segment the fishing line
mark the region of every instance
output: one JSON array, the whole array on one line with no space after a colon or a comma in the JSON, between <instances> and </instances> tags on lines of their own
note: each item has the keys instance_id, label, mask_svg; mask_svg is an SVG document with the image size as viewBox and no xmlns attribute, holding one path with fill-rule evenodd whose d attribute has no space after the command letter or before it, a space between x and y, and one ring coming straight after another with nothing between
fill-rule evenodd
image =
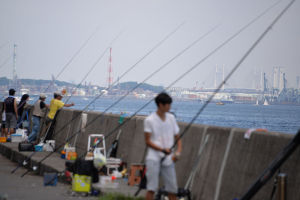
<instances>
[{"instance_id":1,"label":"fishing line","mask_svg":"<svg viewBox=\"0 0 300 200\"><path fill-rule=\"evenodd\" d=\"M125 98L132 92L139 87L148 80L156 74L162 70L166 67L172 62L179 57L185 53L183 52L185 52L196 44L201 40L207 36L215 30L218 26L215 26L203 35L202 35L194 41L181 51L168 61L152 73L145 78L145 79L130 90L126 92L126 94L121 97L116 101L104 110L100 115L96 117L98 119L102 117L109 109L113 107ZM86 128L89 124L93 123L92 122L88 124L87 123ZM94 121L94 120L95 119L91 120ZM75 132L74 134L76 134ZM68 139L68 136L67 137Z\"/></svg>"},{"instance_id":2,"label":"fishing line","mask_svg":"<svg viewBox=\"0 0 300 200\"><path fill-rule=\"evenodd\" d=\"M123 77L133 69L143 60L162 44L183 26L185 22L183 22L178 26L171 32L160 41L152 48L142 57L133 65L122 74L119 78L120 79ZM66 123L62 128L58 130L56 134L61 131L70 123L83 113L89 106L91 104L97 100L97 99L103 95L103 93L102 93L97 96L88 104L87 105L77 116L73 117L69 123ZM113 85L117 83L119 81L114 81L111 86L106 89L110 89ZM28 160L33 156L35 152L29 155L29 157L25 160ZM17 166L17 168L12 171L12 173L16 171L16 169L20 167L21 166ZM27 173L30 171L28 171L23 174L22 177ZM40 161L41 162L44 160ZM67 141L69 141L68 139Z\"/></svg>"},{"instance_id":3,"label":"fishing line","mask_svg":"<svg viewBox=\"0 0 300 200\"><path fill-rule=\"evenodd\" d=\"M73 95L73 91L78 88L80 87L83 82L93 70L100 61L101 61L105 54L116 40L117 40L124 31L122 31L124 30L120 31L116 37L110 42L108 46L102 53L95 62L86 74L82 79L80 82L76 87L71 89L71 94L65 102L65 104L71 99Z\"/></svg>"},{"instance_id":4,"label":"fishing line","mask_svg":"<svg viewBox=\"0 0 300 200\"><path fill-rule=\"evenodd\" d=\"M109 49L112 45L119 37L123 32L122 30L121 32L119 32L117 36L111 41L106 49L105 49L92 66L87 73L76 87L71 90L71 94L67 100L66 100L64 104L68 104L67 103L71 98L73 95L73 91L78 88L80 87L83 82L93 70L102 59L103 58L105 54ZM68 139L69 134L69 130L67 136ZM69 121L69 123L65 125L65 126L71 123Z\"/></svg>"},{"instance_id":5,"label":"fishing line","mask_svg":"<svg viewBox=\"0 0 300 200\"><path fill-rule=\"evenodd\" d=\"M276 171L277 170L269 170L271 171L266 170L266 173L263 174L261 178L259 178L257 182L252 186L250 188L247 192L247 193L242 196L241 200L250 200L260 189L273 175ZM281 12L267 28L253 45L248 51L244 57L244 58L247 57L256 46L272 28L278 21L286 12L292 5L295 1L296 0L292 0ZM298 145L299 143L299 132L300 134L299 130L298 133L293 139L291 142L292 143L298 140ZM296 145L292 147L295 149L298 146ZM238 64L243 62L243 57L240 62ZM283 156L282 162L281 165L284 161L284 158ZM279 166L280 167L279 163L277 163ZM281 157L283 154L282 152ZM286 156L285 159L287 158Z\"/></svg>"},{"instance_id":6,"label":"fishing line","mask_svg":"<svg viewBox=\"0 0 300 200\"><path fill-rule=\"evenodd\" d=\"M179 81L189 73L195 69L206 60L224 46L236 37L243 31L259 19L274 7L278 4L281 0L274 4L270 7L265 10L259 15L247 24L240 29L234 34L230 37L224 42L222 43L213 50L206 56L180 76L168 86L163 90L160 92L164 92L166 91L175 84ZM108 137L114 133L117 130L129 121L142 110L152 102L155 98L153 98L150 100L140 108L132 115L128 118L126 118L122 124L120 124L114 129L107 134L106 137Z\"/></svg>"},{"instance_id":7,"label":"fishing line","mask_svg":"<svg viewBox=\"0 0 300 200\"><path fill-rule=\"evenodd\" d=\"M229 79L233 74L240 66L249 55L255 48L265 36L272 28L274 25L288 9L294 2L296 0L292 0L288 5L288 6L284 8L284 9L274 20L265 30L259 37L252 45L248 50L238 62L218 87L210 97L199 110L190 122L185 128L178 139L175 142L171 148L172 149L174 149L179 139L183 137L184 135L189 129L193 123L203 111L212 100L217 93L219 92L222 87ZM163 160L166 158L164 157L162 160Z\"/></svg>"},{"instance_id":8,"label":"fishing line","mask_svg":"<svg viewBox=\"0 0 300 200\"><path fill-rule=\"evenodd\" d=\"M277 2L270 7L268 8L255 18L243 27L230 37L224 42L222 43L201 60L184 73L180 76L165 89L162 91L165 91L180 80L189 73L197 67L207 59L232 40L236 37L243 31L259 19L264 15L270 10L277 5L280 1ZM133 115L126 119L114 129L108 133L105 137L105 139L112 135L113 133L129 121L139 112L144 108L150 104L154 99L155 98L153 98L143 106L134 113ZM188 127L190 127L192 122L196 121L195 120L207 105L207 101L202 107L195 117L192 119L191 123L189 123ZM228 79L232 74L235 71L232 71L220 85L216 91L217 92L219 91L222 86ZM51 155L55 152L51 152L47 155L41 160L37 163L39 164L45 160ZM79 132L77 132L71 136L66 140L69 141ZM26 172L21 175L21 177L25 176L31 170L27 170ZM181 138L186 131L188 130L186 129L185 128L183 134L181 134L179 138ZM172 147L173 148L174 148L178 141L177 139ZM96 118L94 118L89 124L93 123L94 122ZM243 60L242 58L242 61L246 58L245 55ZM211 96L210 100L211 102L211 100L213 96ZM61 144L61 146L57 148L57 149L63 146ZM239 66L240 64L236 65ZM85 129L87 126L86 124Z\"/></svg>"},{"instance_id":9,"label":"fishing line","mask_svg":"<svg viewBox=\"0 0 300 200\"><path fill-rule=\"evenodd\" d=\"M98 31L100 29L100 25L98 25L94 31L84 42L80 47L68 61L62 68L58 74L55 76L53 81L57 80L59 77L72 62L78 55L88 43ZM44 91L43 93L47 92L47 91L49 88L51 84L51 81L48 85L48 86Z\"/></svg>"},{"instance_id":10,"label":"fishing line","mask_svg":"<svg viewBox=\"0 0 300 200\"><path fill-rule=\"evenodd\" d=\"M119 78L119 80L115 81L110 86L105 89L108 90L112 87L122 78L133 69L149 55L156 49L161 45L170 37L178 31L184 24L184 22L178 26L171 32L165 37L160 41L152 48L143 56L133 65L122 74ZM89 106L93 103L103 95L103 93L101 93L98 95L89 103L74 117L68 122L60 129L54 134L56 134L63 130L66 126L79 117L85 110L89 108Z\"/></svg>"},{"instance_id":11,"label":"fishing line","mask_svg":"<svg viewBox=\"0 0 300 200\"><path fill-rule=\"evenodd\" d=\"M100 25L98 25L94 31L83 43L80 47L75 53L63 67L61 70L54 79L53 81L57 80L58 78L63 72L72 62L76 57L83 49L93 37L98 31L100 29ZM10 172L13 173L17 170L17 169L21 167L20 163L15 169ZM49 88L51 84L51 82L50 82L47 87L44 91L43 93L45 93ZM31 158L33 156L35 152L34 152L30 154L28 158ZM27 159L23 161L25 162L29 160L30 159ZM36 102L39 100L37 99L35 102ZM42 127L43 129L43 124Z\"/></svg>"},{"instance_id":12,"label":"fishing line","mask_svg":"<svg viewBox=\"0 0 300 200\"><path fill-rule=\"evenodd\" d=\"M180 76L167 87L166 89L162 90L162 92L166 91L185 76L192 71L202 63L224 46L236 37L243 31L263 16L270 10L277 5L280 1L277 2L265 10L259 15L252 20L247 24L240 29L234 34L218 46L206 56L184 73ZM112 135L113 133L129 121L139 112L151 103L154 99L153 97L150 101L149 101L128 118L124 120L122 124L120 124L106 135L105 134L105 139ZM49 156L53 154L55 152L51 152L47 155L41 160L37 163L39 164L49 157ZM76 132L67 139L67 141L69 141L79 132ZM89 124L93 123L97 118L96 116ZM22 177L26 175L29 171L28 169L22 176ZM57 148L57 149L61 147L61 146ZM85 129L87 126L86 124ZM178 140L174 141L177 142L177 141Z\"/></svg>"}]
</instances>

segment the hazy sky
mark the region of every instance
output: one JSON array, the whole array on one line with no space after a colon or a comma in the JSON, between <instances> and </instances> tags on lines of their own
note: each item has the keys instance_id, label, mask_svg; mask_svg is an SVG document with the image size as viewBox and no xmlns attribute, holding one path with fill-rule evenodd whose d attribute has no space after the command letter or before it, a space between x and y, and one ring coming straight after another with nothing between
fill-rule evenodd
<instances>
[{"instance_id":1,"label":"hazy sky","mask_svg":"<svg viewBox=\"0 0 300 200\"><path fill-rule=\"evenodd\" d=\"M218 45L259 14L265 9L276 2L275 0L229 0L225 1L207 0L111 0L53 0L49 1L41 0L0 0L0 64L4 62L12 53L14 43L18 45L17 56L17 73L20 78L50 79L52 73L55 77L62 68L90 35L100 25L99 30L84 49L58 79L78 83L100 55L109 45L111 40L123 29L124 33L112 44L113 68L113 74L114 80L146 53L157 43L177 26L185 20L185 25L159 48L148 57L134 70L119 81L141 81L150 73L162 65L194 40L216 25L221 24L218 29L191 49L181 57L177 59L163 71L151 79L147 83L166 86L195 63L200 60ZM238 71L229 81L228 87L242 87L253 88L254 70L266 72L270 82L272 82L272 69L276 66L284 67L289 87L296 85L296 76L300 76L300 28L299 24L300 12L300 2L295 2L288 12L284 15L267 36L247 59ZM281 10L290 2L286 0L282 0L274 9L244 32L237 38L183 79L175 86L193 87L198 80L200 86L213 87L215 66L225 66L225 72L229 71ZM108 65L108 52L88 77L87 81L107 87ZM0 76L12 77L12 58L8 63L0 69ZM1 48L7 41L8 45Z\"/></svg>"}]
</instances>

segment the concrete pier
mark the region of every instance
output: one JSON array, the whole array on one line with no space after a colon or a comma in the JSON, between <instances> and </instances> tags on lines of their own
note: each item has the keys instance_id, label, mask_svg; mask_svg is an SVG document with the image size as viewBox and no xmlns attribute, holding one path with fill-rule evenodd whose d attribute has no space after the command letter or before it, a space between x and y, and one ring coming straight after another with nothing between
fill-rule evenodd
<instances>
[{"instance_id":1,"label":"concrete pier","mask_svg":"<svg viewBox=\"0 0 300 200\"><path fill-rule=\"evenodd\" d=\"M293 137L293 135L280 133L268 132L254 132L249 140L244 139L245 129L216 127L203 125L194 124L183 138L183 150L182 155L176 166L178 182L180 187L184 187L199 149L204 140L205 136L209 135L208 143L202 153L200 166L196 174L192 190L193 199L205 200L216 199L232 199L241 197L281 150ZM81 155L86 151L87 139L89 134L102 134L106 135L118 125L119 115L107 114L95 120L95 117L99 116L100 112L87 112L87 126L84 131L80 131L81 123L80 111L76 110L64 109L59 113L56 124L54 137L57 146L64 144L67 137L79 131L76 146L79 155ZM137 116L132 119L122 127L122 133L120 137L118 153L118 157L129 164L143 162L144 153L146 149L144 140L143 125L144 116ZM288 177L287 191L288 199L293 200L300 200L300 147L295 152L281 167L281 172L286 173ZM269 198L273 187L273 182L271 179L257 194L253 199L260 200ZM109 147L116 136L118 131L106 139L106 146ZM75 116L78 116L69 126L64 125ZM181 131L188 124L179 122ZM75 140L71 139L71 144Z\"/></svg>"}]
</instances>

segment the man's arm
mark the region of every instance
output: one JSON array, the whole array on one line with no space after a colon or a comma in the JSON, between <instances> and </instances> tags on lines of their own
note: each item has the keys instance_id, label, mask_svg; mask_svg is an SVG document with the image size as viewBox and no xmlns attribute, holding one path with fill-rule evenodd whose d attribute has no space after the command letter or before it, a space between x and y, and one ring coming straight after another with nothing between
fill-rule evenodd
<instances>
[{"instance_id":1,"label":"man's arm","mask_svg":"<svg viewBox=\"0 0 300 200\"><path fill-rule=\"evenodd\" d=\"M14 100L14 109L16 116L17 120L18 118L17 106L16 99L14 99Z\"/></svg>"},{"instance_id":2,"label":"man's arm","mask_svg":"<svg viewBox=\"0 0 300 200\"><path fill-rule=\"evenodd\" d=\"M180 135L178 134L174 136L175 140L176 142L177 140L177 149L173 157L173 161L177 161L179 159L182 149L182 143L180 137Z\"/></svg>"},{"instance_id":3,"label":"man's arm","mask_svg":"<svg viewBox=\"0 0 300 200\"><path fill-rule=\"evenodd\" d=\"M173 137L175 137L175 141L179 141L177 143L177 149L176 153L180 154L182 150L182 143L180 137L180 135L178 134Z\"/></svg>"},{"instance_id":4,"label":"man's arm","mask_svg":"<svg viewBox=\"0 0 300 200\"><path fill-rule=\"evenodd\" d=\"M76 105L73 103L69 104L64 104L64 107L70 107Z\"/></svg>"},{"instance_id":5,"label":"man's arm","mask_svg":"<svg viewBox=\"0 0 300 200\"><path fill-rule=\"evenodd\" d=\"M155 144L150 140L151 134L152 133L145 132L145 142L147 146L155 150L162 152L166 154L170 154L171 152L171 150L169 149L164 149Z\"/></svg>"}]
</instances>

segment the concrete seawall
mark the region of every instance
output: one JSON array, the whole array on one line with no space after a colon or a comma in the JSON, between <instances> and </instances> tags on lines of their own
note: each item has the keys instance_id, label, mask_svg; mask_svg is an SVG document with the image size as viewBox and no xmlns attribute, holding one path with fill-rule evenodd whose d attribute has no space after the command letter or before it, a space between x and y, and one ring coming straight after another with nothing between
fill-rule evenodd
<instances>
[{"instance_id":1,"label":"concrete seawall","mask_svg":"<svg viewBox=\"0 0 300 200\"><path fill-rule=\"evenodd\" d=\"M176 166L179 186L184 187L195 159L206 135L210 135L208 141L202 153L200 165L196 174L192 190L193 199L209 200L213 199L230 200L241 197L286 144L294 137L289 134L254 132L249 140L244 140L245 129L237 129L209 126L194 124L183 138L183 150L182 155ZM89 134L102 134L106 135L118 125L119 115L106 114L99 118L94 119L101 114L98 112L87 112L87 128L80 131L81 127L81 112L77 110L63 109L58 116L54 136L57 146L65 143L65 139L76 132L79 132L76 142L76 147L79 155L83 154L86 150L87 140ZM132 119L122 127L118 152L118 157L122 158L124 162L131 163L139 163L143 161L143 157L146 149L144 141L143 126L144 117L138 116ZM295 152L281 167L281 172L288 174L288 187L287 191L289 200L300 200L300 147ZM273 180L270 180L257 194L253 199L269 199L273 185ZM109 147L116 136L118 131L106 139L106 147ZM179 122L181 130L188 124ZM71 124L65 126L65 124L76 117ZM75 136L70 143L74 142Z\"/></svg>"}]
</instances>

